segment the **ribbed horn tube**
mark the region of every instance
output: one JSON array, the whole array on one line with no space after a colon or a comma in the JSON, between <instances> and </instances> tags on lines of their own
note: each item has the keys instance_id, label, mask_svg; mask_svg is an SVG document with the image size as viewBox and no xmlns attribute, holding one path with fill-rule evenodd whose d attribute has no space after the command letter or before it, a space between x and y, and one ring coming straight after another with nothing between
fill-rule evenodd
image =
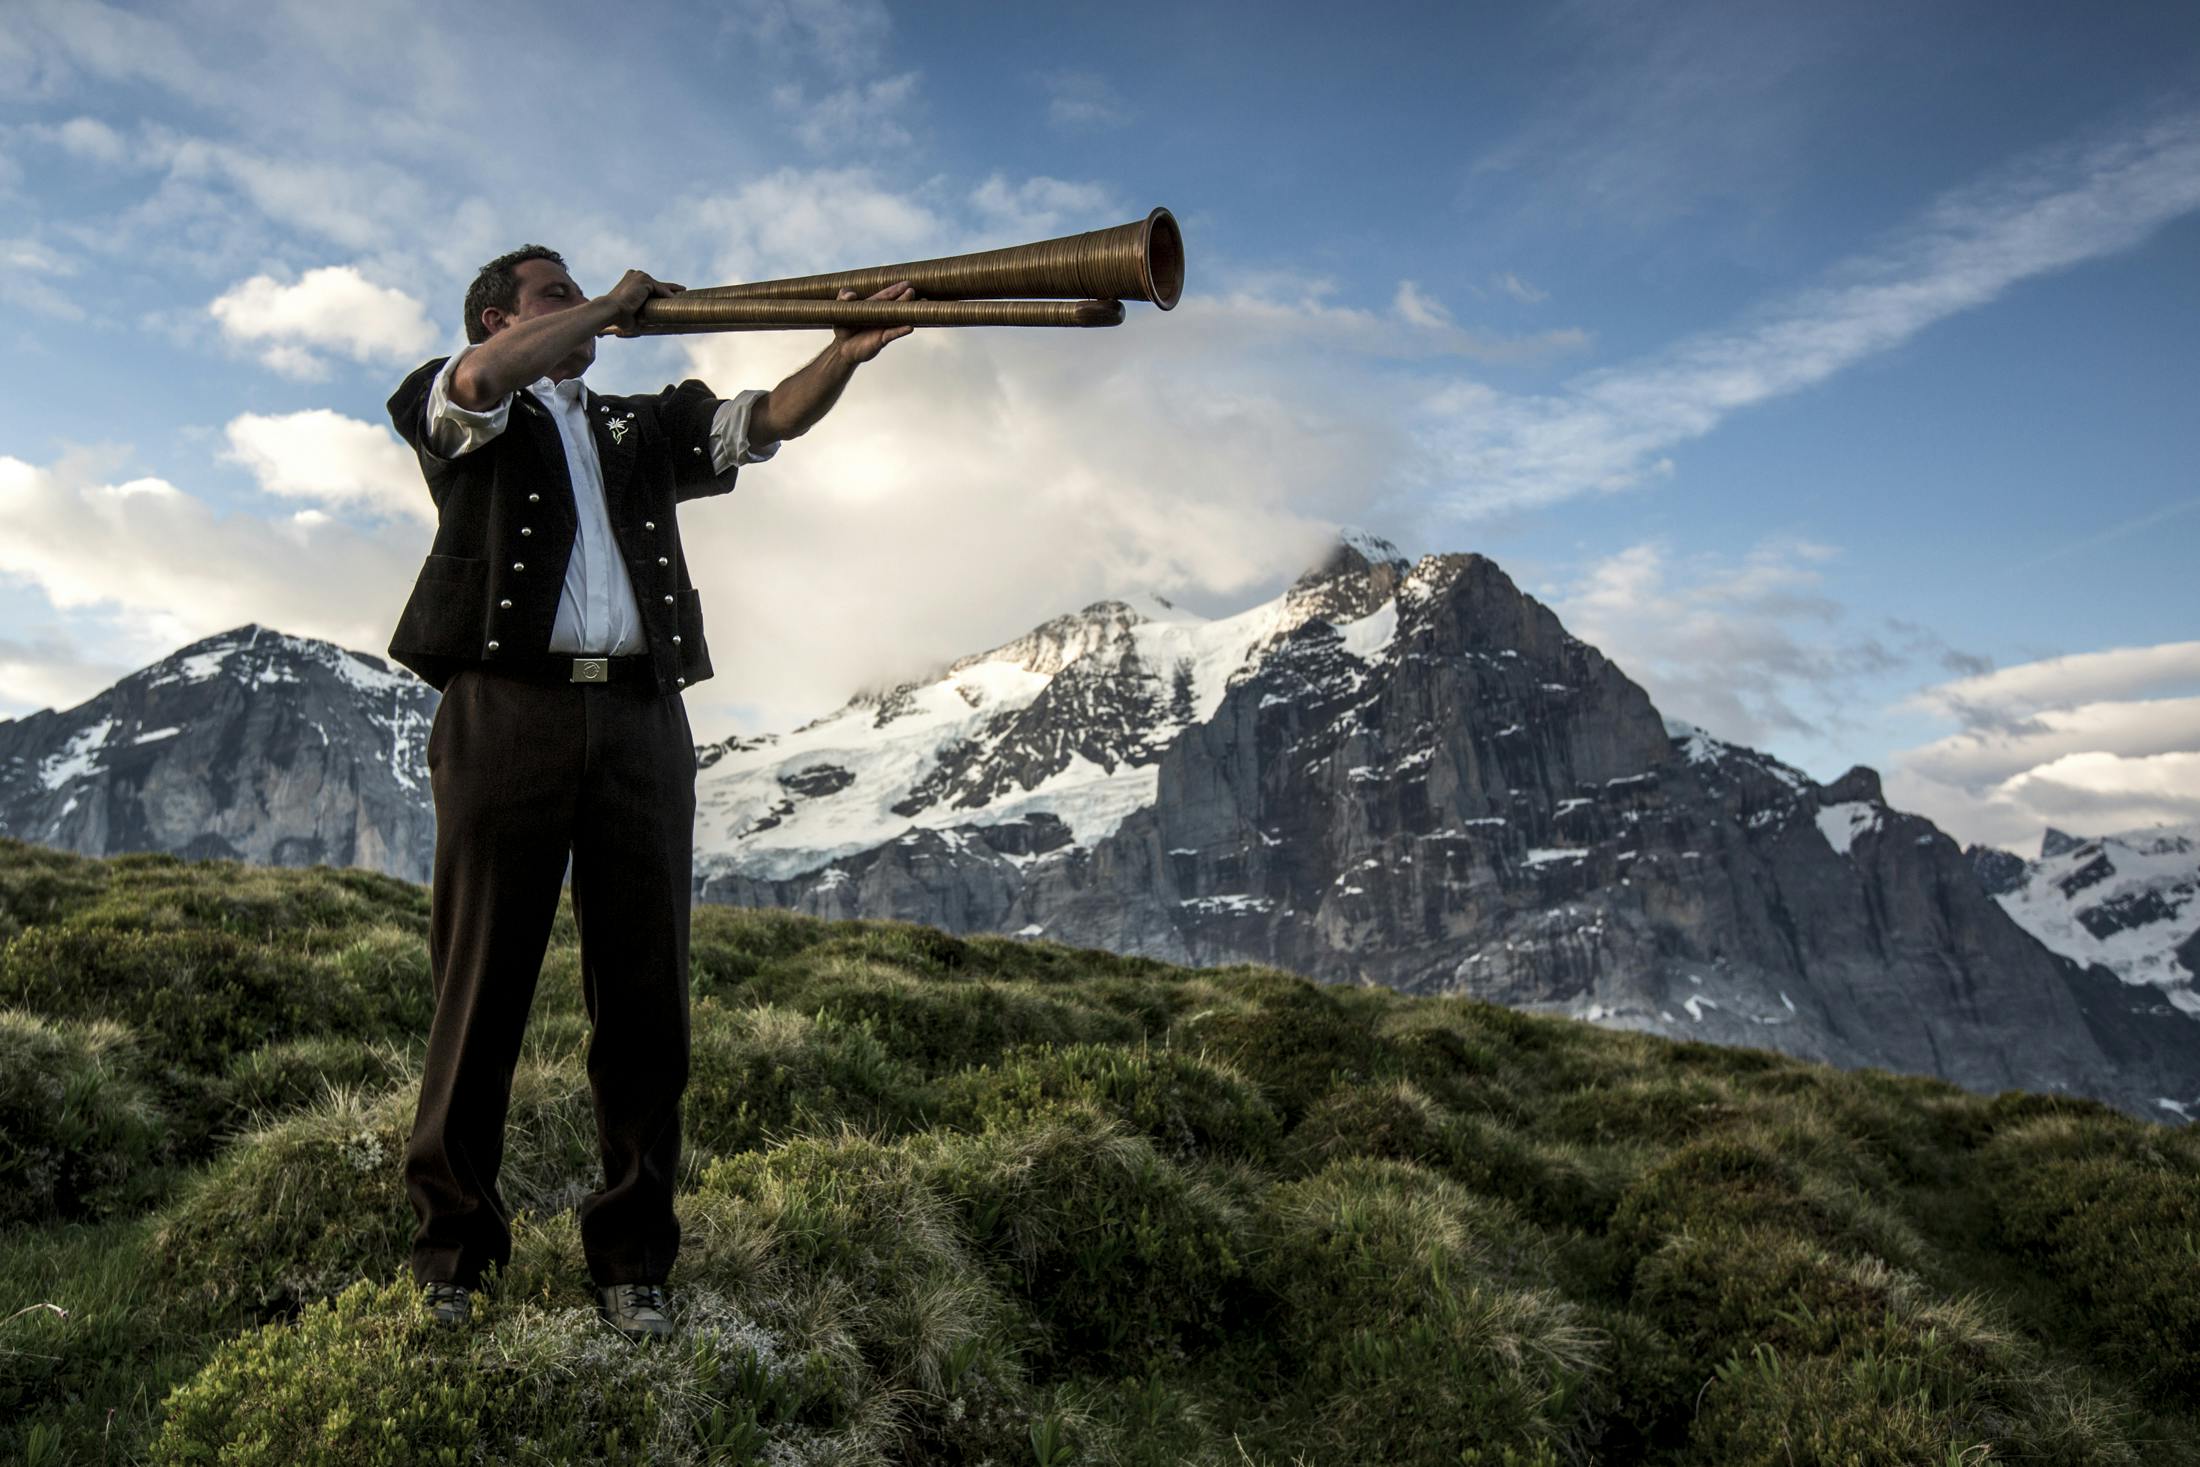
<instances>
[{"instance_id":1,"label":"ribbed horn tube","mask_svg":"<svg viewBox=\"0 0 2200 1467\"><path fill-rule=\"evenodd\" d=\"M1170 310L1182 296L1185 248L1176 221L1166 208L1156 207L1143 220L1057 239L964 255L786 279L701 288L685 292L685 299L831 299L844 288L864 297L897 282L908 281L919 295L934 301L1004 298L1142 300Z\"/></svg>"},{"instance_id":2,"label":"ribbed horn tube","mask_svg":"<svg viewBox=\"0 0 2200 1467\"><path fill-rule=\"evenodd\" d=\"M1109 327L1123 323L1123 303L1115 300L922 300L890 301L817 299L731 298L690 291L675 296L654 298L636 312L641 335L831 327L952 326Z\"/></svg>"}]
</instances>

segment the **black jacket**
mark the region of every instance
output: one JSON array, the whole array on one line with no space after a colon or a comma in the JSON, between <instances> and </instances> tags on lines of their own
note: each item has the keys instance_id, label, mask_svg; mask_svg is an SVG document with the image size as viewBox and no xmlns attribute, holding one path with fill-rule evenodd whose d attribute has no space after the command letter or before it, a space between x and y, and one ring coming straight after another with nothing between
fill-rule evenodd
<instances>
[{"instance_id":1,"label":"black jacket","mask_svg":"<svg viewBox=\"0 0 2200 1467\"><path fill-rule=\"evenodd\" d=\"M425 409L434 379L447 359L436 359L412 372L388 402L398 434L413 447L440 517L434 542L393 636L389 655L440 689L464 666L546 654L577 529L571 481L557 425L527 391L517 392L506 431L476 450L446 461L425 445ZM676 507L681 500L729 491L737 474L712 475L709 435L718 400L702 383L691 380L649 396L585 398L611 522L642 616L658 691L670 694L711 675L699 597L690 585L678 535Z\"/></svg>"}]
</instances>

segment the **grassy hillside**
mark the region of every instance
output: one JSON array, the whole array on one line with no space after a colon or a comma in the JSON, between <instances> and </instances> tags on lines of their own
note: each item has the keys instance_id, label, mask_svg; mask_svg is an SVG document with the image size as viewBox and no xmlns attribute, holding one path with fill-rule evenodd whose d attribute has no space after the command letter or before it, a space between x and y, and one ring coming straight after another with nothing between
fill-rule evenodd
<instances>
[{"instance_id":1,"label":"grassy hillside","mask_svg":"<svg viewBox=\"0 0 2200 1467\"><path fill-rule=\"evenodd\" d=\"M571 1206L591 1185L593 1142L571 921L555 935L515 1093L506 1194L524 1213L514 1262L465 1334L431 1331L398 1281L410 1221L397 1173L428 1010L424 891L360 872L277 872L142 856L95 863L0 841L0 1462L327 1463L719 1462L1118 1463L2200 1463L2200 1134L2145 1126L2090 1102L1966 1095L1938 1084L1614 1033L1475 1004L1321 988L1263 969L1188 970L1048 945L714 908L696 914L695 1043L677 1345L635 1350L593 1321Z\"/></svg>"}]
</instances>

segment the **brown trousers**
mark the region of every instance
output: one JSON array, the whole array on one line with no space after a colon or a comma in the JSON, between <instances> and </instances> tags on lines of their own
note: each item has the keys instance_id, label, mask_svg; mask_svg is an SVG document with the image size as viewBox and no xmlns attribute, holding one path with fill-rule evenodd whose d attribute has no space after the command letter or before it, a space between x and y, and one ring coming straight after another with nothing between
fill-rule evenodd
<instances>
[{"instance_id":1,"label":"brown trousers","mask_svg":"<svg viewBox=\"0 0 2200 1467\"><path fill-rule=\"evenodd\" d=\"M680 1147L679 1102L689 1066L688 943L696 763L683 704L640 681L590 685L530 681L472 668L450 681L435 720L427 752L438 819L429 944L437 999L415 1123L404 1161L407 1191L419 1220L410 1261L417 1281L476 1285L485 1269L510 1261L508 1213L497 1187L513 1075L570 854L584 997L592 1028L587 1060L604 1171L603 1185L580 1205L580 1228L590 1271L598 1285L664 1282L680 1242L672 1201Z\"/></svg>"}]
</instances>

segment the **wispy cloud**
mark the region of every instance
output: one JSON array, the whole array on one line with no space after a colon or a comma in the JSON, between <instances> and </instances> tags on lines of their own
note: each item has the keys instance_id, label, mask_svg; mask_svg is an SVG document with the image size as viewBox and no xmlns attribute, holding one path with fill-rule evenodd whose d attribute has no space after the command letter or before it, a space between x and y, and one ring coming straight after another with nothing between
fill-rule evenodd
<instances>
[{"instance_id":1,"label":"wispy cloud","mask_svg":"<svg viewBox=\"0 0 2200 1467\"><path fill-rule=\"evenodd\" d=\"M1049 94L1048 119L1053 126L1075 130L1107 129L1120 126L1130 120L1129 104L1104 77L1091 72L1066 71L1054 73L1043 80Z\"/></svg>"},{"instance_id":2,"label":"wispy cloud","mask_svg":"<svg viewBox=\"0 0 2200 1467\"><path fill-rule=\"evenodd\" d=\"M1959 655L1923 628L1890 621L1860 622L1827 591L1827 574L1839 551L1807 540L1784 538L1765 541L1739 559L1703 554L1681 555L1666 541L1644 542L1595 561L1548 597L1570 631L1600 648L1649 692L1660 710L1741 743L1836 744L1885 679Z\"/></svg>"},{"instance_id":3,"label":"wispy cloud","mask_svg":"<svg viewBox=\"0 0 2200 1467\"><path fill-rule=\"evenodd\" d=\"M1970 839L2029 849L2047 823L2095 835L2200 816L2200 641L2114 649L2038 661L1944 682L1918 695L1911 707L1958 724L1957 731L1897 755L1888 792Z\"/></svg>"},{"instance_id":4,"label":"wispy cloud","mask_svg":"<svg viewBox=\"0 0 2200 1467\"><path fill-rule=\"evenodd\" d=\"M1426 434L1443 476L1457 484L1449 503L1461 515L1500 511L1630 487L1664 465L1671 451L1710 432L1736 411L1811 387L1859 361L1898 346L1938 320L1988 303L2022 282L2130 248L2166 223L2200 208L2200 114L2181 113L2114 136L2041 154L1939 200L1907 229L1834 271L1820 284L1763 309L1730 328L1690 337L1646 361L1584 374L1553 395L1515 395L1472 381L1441 387L1426 401Z\"/></svg>"}]
</instances>

